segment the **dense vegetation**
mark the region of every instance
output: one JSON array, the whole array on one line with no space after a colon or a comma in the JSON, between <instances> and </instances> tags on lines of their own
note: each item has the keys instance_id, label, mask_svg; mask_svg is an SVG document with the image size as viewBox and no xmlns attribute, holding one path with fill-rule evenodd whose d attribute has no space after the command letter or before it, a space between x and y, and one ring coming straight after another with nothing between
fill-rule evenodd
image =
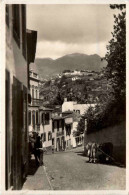
<instances>
[{"instance_id":1,"label":"dense vegetation","mask_svg":"<svg viewBox=\"0 0 129 195\"><path fill-rule=\"evenodd\" d=\"M105 57L105 58L107 62L107 66L105 69L105 74L104 74L108 80L108 84L111 86L109 91L108 92L107 96L106 101L100 101L95 108L90 108L88 111L82 118L78 125L78 130L80 133L84 132L84 119L87 119L87 133L90 133L108 126L116 124L124 120L125 120L126 88L126 21L125 17L126 17L125 5L120 4L122 5L110 5L111 9L119 9L120 11L121 12L117 15L119 16L114 15L115 20L114 23L114 28L112 34L112 38L109 42L109 44L107 47L107 53Z\"/></svg>"},{"instance_id":2,"label":"dense vegetation","mask_svg":"<svg viewBox=\"0 0 129 195\"><path fill-rule=\"evenodd\" d=\"M65 76L65 75L60 78L58 78L51 80L47 81L44 86L40 93L40 94L44 99L44 103L46 99L47 104L52 105L62 105L64 98L67 98L68 101L77 101L77 102L82 104L85 103L94 103L99 99L97 98L102 99L106 96L107 90L107 80L102 76L100 76L101 72L93 74L86 76L80 76L78 80L72 81L73 76Z\"/></svg>"}]
</instances>

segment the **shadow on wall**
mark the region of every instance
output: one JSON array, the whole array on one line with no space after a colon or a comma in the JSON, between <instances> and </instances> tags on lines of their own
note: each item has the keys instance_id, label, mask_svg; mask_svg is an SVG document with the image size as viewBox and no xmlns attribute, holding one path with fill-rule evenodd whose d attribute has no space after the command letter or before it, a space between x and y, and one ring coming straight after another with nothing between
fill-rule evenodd
<instances>
[{"instance_id":1,"label":"shadow on wall","mask_svg":"<svg viewBox=\"0 0 129 195\"><path fill-rule=\"evenodd\" d=\"M95 142L100 144L101 143L111 142L113 145L113 157L117 163L118 162L119 162L125 165L126 163L126 124L127 123L123 122L118 125L106 128L92 133L86 134L84 139L85 139L84 151L86 152L85 147L88 142Z\"/></svg>"}]
</instances>

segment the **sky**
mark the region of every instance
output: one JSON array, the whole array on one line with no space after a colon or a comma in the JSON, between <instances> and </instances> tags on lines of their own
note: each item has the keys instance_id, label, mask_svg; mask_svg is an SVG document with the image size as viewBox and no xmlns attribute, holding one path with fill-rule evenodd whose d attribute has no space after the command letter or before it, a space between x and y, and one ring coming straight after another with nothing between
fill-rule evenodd
<instances>
[{"instance_id":1,"label":"sky","mask_svg":"<svg viewBox=\"0 0 129 195\"><path fill-rule=\"evenodd\" d=\"M93 54L97 54L104 58L106 51L106 46L112 37L111 33L113 30L114 19L113 15L116 11L111 9L108 4L93 5L93 4L89 5L83 4L84 5L67 4L61 5L57 4L53 4L45 5L27 5L27 28L29 29L38 31L37 47L36 54L36 58L49 58L56 59L67 54L76 53L82 53L90 55Z\"/></svg>"}]
</instances>

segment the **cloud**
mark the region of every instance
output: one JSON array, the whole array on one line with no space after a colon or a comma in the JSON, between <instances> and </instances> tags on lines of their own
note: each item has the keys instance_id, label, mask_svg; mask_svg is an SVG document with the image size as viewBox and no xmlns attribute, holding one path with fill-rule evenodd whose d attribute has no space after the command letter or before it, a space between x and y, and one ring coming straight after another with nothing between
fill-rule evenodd
<instances>
[{"instance_id":1,"label":"cloud","mask_svg":"<svg viewBox=\"0 0 129 195\"><path fill-rule=\"evenodd\" d=\"M53 41L53 43L52 43L49 41L40 41L37 46L36 58L45 58L50 57L54 59L58 58L64 55L74 53L84 53L89 55L92 54L98 54L102 57L104 56L105 52L106 52L105 42L102 42L98 44L92 43L94 44L77 43L66 43L58 41Z\"/></svg>"},{"instance_id":2,"label":"cloud","mask_svg":"<svg viewBox=\"0 0 129 195\"><path fill-rule=\"evenodd\" d=\"M47 49L47 51L45 50L46 55L49 54L48 56L57 56L62 53L67 51L71 51L72 53L76 50L74 49L80 50L84 53L81 47L86 51L86 46L90 49L93 45L92 54L95 49L94 48L100 47L96 45L103 45L103 50L105 50L106 45L104 45L111 37L111 32L113 29L113 20L114 22L113 14L115 11L109 8L109 5L65 5L61 5L57 4L53 5L49 5L27 5L27 24L28 28L33 29L38 31L37 55L41 57L41 51L42 50L38 48L44 48L44 45ZM89 53L89 50L87 48L87 52ZM53 48L53 44L55 47L57 48ZM42 56L44 56L44 53L42 53Z\"/></svg>"}]
</instances>

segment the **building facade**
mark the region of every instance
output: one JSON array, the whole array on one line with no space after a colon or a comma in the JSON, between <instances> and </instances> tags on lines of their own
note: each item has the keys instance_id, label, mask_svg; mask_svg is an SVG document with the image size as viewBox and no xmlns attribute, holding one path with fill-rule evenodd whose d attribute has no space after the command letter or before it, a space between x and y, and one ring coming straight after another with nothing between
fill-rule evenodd
<instances>
[{"instance_id":1,"label":"building facade","mask_svg":"<svg viewBox=\"0 0 129 195\"><path fill-rule=\"evenodd\" d=\"M39 97L39 81L40 83L39 77L37 73L36 67L37 66L33 63L30 64L29 79L30 94L31 96L31 102L28 107L29 111L29 132L32 131L40 132L40 126L39 111L39 107L42 106L43 102Z\"/></svg>"},{"instance_id":2,"label":"building facade","mask_svg":"<svg viewBox=\"0 0 129 195\"><path fill-rule=\"evenodd\" d=\"M42 106L39 108L39 112L40 128L40 132L39 132L41 136L42 137L43 137L44 144L48 152L49 150L51 153L52 149L52 109L46 108Z\"/></svg>"},{"instance_id":3,"label":"building facade","mask_svg":"<svg viewBox=\"0 0 129 195\"><path fill-rule=\"evenodd\" d=\"M71 116L73 120L72 124L72 128L70 129L72 129L71 140L71 145L73 148L76 147L80 146L84 144L84 134L77 135L77 130L78 122L80 121L80 117L84 114L86 113L89 108L89 107L93 107L96 105L94 104L78 104L77 102L71 101L67 101L67 97L66 99L65 97L64 102L62 105L62 113L68 113L72 112ZM70 143L70 138L69 141Z\"/></svg>"},{"instance_id":4,"label":"building facade","mask_svg":"<svg viewBox=\"0 0 129 195\"><path fill-rule=\"evenodd\" d=\"M17 190L21 189L24 181L26 177L28 169L28 56L29 52L35 52L33 47L28 51L27 37L26 30L26 6L22 4L23 5L15 4L12 5L7 3L6 8L6 71L6 79L5 83L6 89L6 114L5 147L5 161L6 165L5 178L5 186L6 190L10 189Z\"/></svg>"},{"instance_id":5,"label":"building facade","mask_svg":"<svg viewBox=\"0 0 129 195\"><path fill-rule=\"evenodd\" d=\"M78 104L77 102L71 101L67 101L67 98L65 98L63 103L62 106L62 112L71 111L78 113L81 115L82 115L90 108L88 107L93 107L96 105L94 104Z\"/></svg>"},{"instance_id":6,"label":"building facade","mask_svg":"<svg viewBox=\"0 0 129 195\"><path fill-rule=\"evenodd\" d=\"M26 29L26 9L25 5L12 5L6 5L6 135L5 139L6 149L6 171L5 175L6 179L5 184L6 182L6 190L11 189L21 189L22 183L25 178L27 173L28 159L28 149L27 145L28 141L27 115L27 103L28 84L27 61L27 52Z\"/></svg>"},{"instance_id":7,"label":"building facade","mask_svg":"<svg viewBox=\"0 0 129 195\"><path fill-rule=\"evenodd\" d=\"M65 150L65 132L64 125L64 121L63 117L59 116L55 116L54 118L53 116L52 123L52 146L54 150L54 151L58 151Z\"/></svg>"}]
</instances>

